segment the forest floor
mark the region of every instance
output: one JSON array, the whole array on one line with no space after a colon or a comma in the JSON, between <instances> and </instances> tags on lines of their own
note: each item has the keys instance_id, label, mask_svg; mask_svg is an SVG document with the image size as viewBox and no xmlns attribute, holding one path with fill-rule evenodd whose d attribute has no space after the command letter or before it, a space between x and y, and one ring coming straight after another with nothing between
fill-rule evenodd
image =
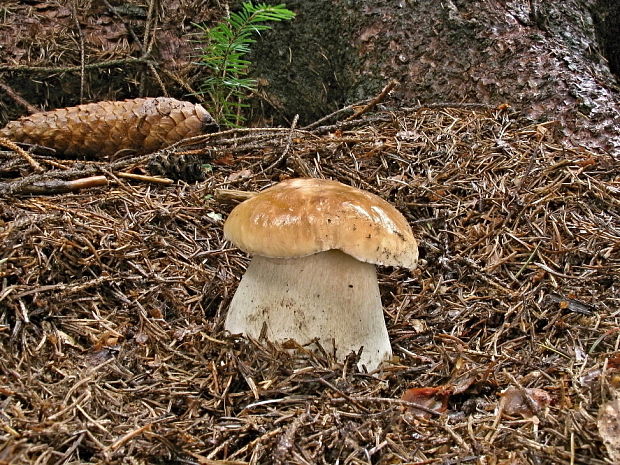
<instances>
[{"instance_id":1,"label":"forest floor","mask_svg":"<svg viewBox=\"0 0 620 465\"><path fill-rule=\"evenodd\" d=\"M620 184L616 162L609 156L563 147L555 138L555 124L530 124L508 110L465 106L381 110L348 120L346 112L305 129L242 129L213 134L159 154L106 162L59 160L42 155L35 158L48 171L34 176L27 162L9 150L0 155L0 464L383 464L604 464L620 448L610 433L620 420L612 402L620 386ZM408 218L420 243L421 263L416 271L378 267L380 285L394 358L374 373L359 372L353 356L344 364L335 362L327 346L317 352L304 347L294 354L262 341L251 341L225 334L222 321L249 257L223 240L222 225L236 201L220 189L258 191L287 177L328 177L373 192L391 202ZM29 185L50 186L64 179L94 174L107 176L108 186L61 194L28 195ZM126 178L122 173L151 174L143 169L156 158L170 184ZM194 183L199 170L205 170L205 179Z\"/></svg>"}]
</instances>

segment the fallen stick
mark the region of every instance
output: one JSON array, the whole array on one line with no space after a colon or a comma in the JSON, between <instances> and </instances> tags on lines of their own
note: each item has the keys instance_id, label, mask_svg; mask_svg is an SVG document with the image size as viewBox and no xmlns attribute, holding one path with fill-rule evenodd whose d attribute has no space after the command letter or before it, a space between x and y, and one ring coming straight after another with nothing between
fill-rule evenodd
<instances>
[{"instance_id":1,"label":"fallen stick","mask_svg":"<svg viewBox=\"0 0 620 465\"><path fill-rule=\"evenodd\" d=\"M36 113L42 111L32 105L28 102L11 87L4 82L0 80L0 88L11 98L17 103L27 109L30 114Z\"/></svg>"},{"instance_id":2,"label":"fallen stick","mask_svg":"<svg viewBox=\"0 0 620 465\"><path fill-rule=\"evenodd\" d=\"M379 94L363 107L345 119L344 121L349 121L357 118L363 114L367 112L372 110L376 105L383 101L394 88L399 85L399 82L393 79L382 89L382 90Z\"/></svg>"},{"instance_id":3,"label":"fallen stick","mask_svg":"<svg viewBox=\"0 0 620 465\"><path fill-rule=\"evenodd\" d=\"M253 192L237 190L223 189L215 189L214 194L215 200L222 202L238 203L253 197L257 194L257 192Z\"/></svg>"},{"instance_id":4,"label":"fallen stick","mask_svg":"<svg viewBox=\"0 0 620 465\"><path fill-rule=\"evenodd\" d=\"M22 185L15 189L5 189L12 194L37 194L42 195L73 192L83 189L107 185L109 180L104 176L93 176L79 179L65 181L56 179L50 180L38 181L31 184ZM0 194L4 190L2 184L0 184Z\"/></svg>"},{"instance_id":5,"label":"fallen stick","mask_svg":"<svg viewBox=\"0 0 620 465\"><path fill-rule=\"evenodd\" d=\"M125 172L115 172L114 174L118 177L122 178L135 180L145 182L149 182L158 184L169 185L174 184L174 180L167 178L158 177L131 173Z\"/></svg>"},{"instance_id":6,"label":"fallen stick","mask_svg":"<svg viewBox=\"0 0 620 465\"><path fill-rule=\"evenodd\" d=\"M3 146L15 152L25 159L35 171L39 172L43 172L43 169L37 161L29 154L15 143L12 141L4 137L0 137L0 146Z\"/></svg>"}]
</instances>

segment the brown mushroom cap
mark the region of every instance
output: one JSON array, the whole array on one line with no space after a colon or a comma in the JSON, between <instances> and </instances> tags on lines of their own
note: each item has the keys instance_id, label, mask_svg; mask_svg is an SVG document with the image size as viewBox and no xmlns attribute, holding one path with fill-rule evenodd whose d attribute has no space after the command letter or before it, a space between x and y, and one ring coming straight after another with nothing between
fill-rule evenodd
<instances>
[{"instance_id":1,"label":"brown mushroom cap","mask_svg":"<svg viewBox=\"0 0 620 465\"><path fill-rule=\"evenodd\" d=\"M334 249L339 250L361 261L379 265L400 266L412 269L416 268L418 257L418 247L410 227L403 215L385 200L371 193L335 181L312 178L299 178L287 180L265 190L235 207L230 214L224 226L225 237L241 249L251 254L274 258L292 258L305 256Z\"/></svg>"}]
</instances>

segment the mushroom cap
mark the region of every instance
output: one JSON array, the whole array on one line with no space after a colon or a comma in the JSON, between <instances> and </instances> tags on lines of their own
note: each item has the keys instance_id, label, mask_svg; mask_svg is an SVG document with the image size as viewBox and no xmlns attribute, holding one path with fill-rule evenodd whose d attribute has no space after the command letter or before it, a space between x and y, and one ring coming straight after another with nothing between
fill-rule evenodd
<instances>
[{"instance_id":1,"label":"mushroom cap","mask_svg":"<svg viewBox=\"0 0 620 465\"><path fill-rule=\"evenodd\" d=\"M284 181L263 191L233 208L224 226L224 236L239 248L251 254L272 258L296 258L330 250L339 250L361 261L379 265L400 266L413 269L417 266L418 256L417 242L409 225L403 215L385 200L371 193L335 181L312 178L297 178Z\"/></svg>"}]
</instances>

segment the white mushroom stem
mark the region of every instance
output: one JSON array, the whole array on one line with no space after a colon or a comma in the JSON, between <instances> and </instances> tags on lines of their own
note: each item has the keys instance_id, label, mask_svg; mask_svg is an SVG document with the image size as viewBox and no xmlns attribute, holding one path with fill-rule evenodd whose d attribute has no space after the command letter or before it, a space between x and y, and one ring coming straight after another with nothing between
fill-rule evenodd
<instances>
[{"instance_id":1,"label":"white mushroom stem","mask_svg":"<svg viewBox=\"0 0 620 465\"><path fill-rule=\"evenodd\" d=\"M337 360L343 360L352 351L356 352L363 347L359 364L371 371L378 367L382 361L390 358L392 353L384 318L375 268L373 264L361 262L335 249L300 258L288 259L277 259L254 256L233 297L224 327L232 334L240 333L258 339L265 324L267 339L274 342L282 342L292 339L303 345L317 338L325 351L335 348Z\"/></svg>"}]
</instances>

